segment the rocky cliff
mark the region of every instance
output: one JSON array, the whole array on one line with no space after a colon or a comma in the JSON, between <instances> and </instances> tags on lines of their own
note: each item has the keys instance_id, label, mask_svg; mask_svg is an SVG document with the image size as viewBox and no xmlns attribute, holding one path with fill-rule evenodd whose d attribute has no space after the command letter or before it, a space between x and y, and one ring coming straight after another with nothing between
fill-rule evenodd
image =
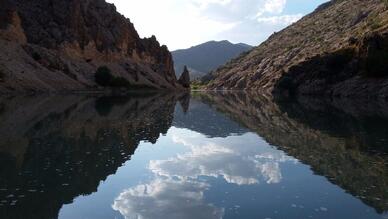
<instances>
[{"instance_id":1,"label":"rocky cliff","mask_svg":"<svg viewBox=\"0 0 388 219\"><path fill-rule=\"evenodd\" d=\"M0 0L0 92L21 91L67 91L100 89L94 81L94 74L99 67L107 66L115 77L123 78L135 87L144 86L163 89L176 89L181 88L177 81L174 70L172 57L166 46L160 46L155 37L141 39L130 20L118 13L114 5L107 3L103 0L33 0L29 1L21 0Z\"/></svg>"},{"instance_id":2,"label":"rocky cliff","mask_svg":"<svg viewBox=\"0 0 388 219\"><path fill-rule=\"evenodd\" d=\"M346 96L371 96L388 97L388 19L387 2L382 0L333 0L322 5L313 12L287 28L273 35L266 41L251 51L230 62L207 77L207 89L239 89L254 90L263 93L278 93L292 95L296 94Z\"/></svg>"}]
</instances>

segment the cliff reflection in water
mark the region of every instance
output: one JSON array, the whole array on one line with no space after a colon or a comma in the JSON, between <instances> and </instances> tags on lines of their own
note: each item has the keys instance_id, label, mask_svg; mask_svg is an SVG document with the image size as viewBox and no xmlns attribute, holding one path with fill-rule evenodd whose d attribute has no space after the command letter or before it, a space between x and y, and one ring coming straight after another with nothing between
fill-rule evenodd
<instances>
[{"instance_id":1,"label":"cliff reflection in water","mask_svg":"<svg viewBox=\"0 0 388 219\"><path fill-rule=\"evenodd\" d=\"M100 182L116 172L117 168L130 158L140 141L156 142L161 133L166 133L171 126L175 105L180 96L169 94L157 95L105 98L74 96L2 98L0 102L1 109L0 116L0 177L0 218L57 218L59 210L64 204L71 203L76 196L95 193Z\"/></svg>"},{"instance_id":2,"label":"cliff reflection in water","mask_svg":"<svg viewBox=\"0 0 388 219\"><path fill-rule=\"evenodd\" d=\"M200 177L218 176L228 183L238 186L256 185L260 182L280 184L282 180L281 164L297 159L311 167L315 174L323 176L380 213L388 212L388 148L388 110L382 105L370 105L332 101L328 102L306 99L295 101L272 100L259 95L239 92L221 93L193 93L191 99L189 94L160 94L134 95L126 97L61 96L0 98L0 218L57 218L61 207L72 202L77 196L96 193L101 181L105 181L109 175L116 175L119 167L131 158L141 141L156 143L160 136L172 130L176 133L183 129L187 135L176 142L191 149L182 154L150 160L148 168L156 177L143 184L137 184L124 191L115 191L119 196L112 205L115 210L131 213L143 212L144 208L148 209L145 215L155 217L173 212L178 216L192 215L198 218L214 217L219 218L226 214L224 206L209 203L204 194L212 188L211 183ZM275 147L258 147L255 143L260 137ZM164 208L159 207L159 203L165 203Z\"/></svg>"},{"instance_id":3,"label":"cliff reflection in water","mask_svg":"<svg viewBox=\"0 0 388 219\"><path fill-rule=\"evenodd\" d=\"M274 100L253 93L249 94L236 92L200 94L197 95L202 101L214 106L218 111L228 115L233 120L254 131L272 145L310 166L315 174L324 176L329 180L373 208L379 213L388 212L388 108L385 103L373 102L360 102L341 100L333 100L329 101L306 98L292 101L279 99Z\"/></svg>"}]
</instances>

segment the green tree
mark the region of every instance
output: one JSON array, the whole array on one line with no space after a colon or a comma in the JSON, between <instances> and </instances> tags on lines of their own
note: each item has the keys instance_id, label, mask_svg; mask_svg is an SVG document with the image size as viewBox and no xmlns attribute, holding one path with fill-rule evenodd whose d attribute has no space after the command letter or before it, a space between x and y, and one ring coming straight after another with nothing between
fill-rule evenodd
<instances>
[{"instance_id":1,"label":"green tree","mask_svg":"<svg viewBox=\"0 0 388 219\"><path fill-rule=\"evenodd\" d=\"M99 85L104 87L109 86L110 86L111 82L113 81L114 77L111 73L110 69L108 67L104 66L98 68L95 74L95 82Z\"/></svg>"}]
</instances>

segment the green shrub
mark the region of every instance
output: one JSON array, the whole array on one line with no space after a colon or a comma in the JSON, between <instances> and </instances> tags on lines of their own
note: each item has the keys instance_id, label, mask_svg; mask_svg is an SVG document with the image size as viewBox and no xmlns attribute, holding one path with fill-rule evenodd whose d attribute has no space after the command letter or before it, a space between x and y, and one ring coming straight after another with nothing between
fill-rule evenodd
<instances>
[{"instance_id":1,"label":"green shrub","mask_svg":"<svg viewBox=\"0 0 388 219\"><path fill-rule=\"evenodd\" d=\"M191 83L191 89L194 90L199 90L203 88L204 86L204 85L201 81L197 80L193 81Z\"/></svg>"},{"instance_id":2,"label":"green shrub","mask_svg":"<svg viewBox=\"0 0 388 219\"><path fill-rule=\"evenodd\" d=\"M108 67L104 66L98 68L95 74L95 82L99 85L105 87L110 86L111 82L113 81L114 77L111 73L110 69Z\"/></svg>"}]
</instances>

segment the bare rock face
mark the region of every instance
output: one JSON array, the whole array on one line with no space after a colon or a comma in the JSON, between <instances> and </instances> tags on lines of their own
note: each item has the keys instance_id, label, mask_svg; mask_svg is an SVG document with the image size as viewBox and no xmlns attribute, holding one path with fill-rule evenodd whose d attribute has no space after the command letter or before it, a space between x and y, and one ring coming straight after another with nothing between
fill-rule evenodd
<instances>
[{"instance_id":1,"label":"bare rock face","mask_svg":"<svg viewBox=\"0 0 388 219\"><path fill-rule=\"evenodd\" d=\"M207 76L205 80L208 89L252 90L267 94L276 93L284 93L347 96L375 96L388 97L388 79L387 70L384 64L388 57L388 47L384 39L388 39L388 11L385 1L375 0L333 0L324 4L313 12L287 28L273 35L266 41L248 53L241 56Z\"/></svg>"},{"instance_id":2,"label":"bare rock face","mask_svg":"<svg viewBox=\"0 0 388 219\"><path fill-rule=\"evenodd\" d=\"M178 81L182 86L186 88L190 88L190 74L187 68L187 66L184 66L184 70L180 77Z\"/></svg>"},{"instance_id":3,"label":"bare rock face","mask_svg":"<svg viewBox=\"0 0 388 219\"><path fill-rule=\"evenodd\" d=\"M0 92L17 91L61 91L86 90L98 88L93 79L94 73L99 66L107 66L115 76L127 79L131 84L140 85L162 89L179 89L173 66L172 56L166 46L161 46L154 36L150 38L141 39L130 20L118 13L114 5L106 3L105 0L0 0L0 43L3 49L0 53L0 71L8 78L13 78L18 80L6 80L0 84Z\"/></svg>"}]
</instances>

